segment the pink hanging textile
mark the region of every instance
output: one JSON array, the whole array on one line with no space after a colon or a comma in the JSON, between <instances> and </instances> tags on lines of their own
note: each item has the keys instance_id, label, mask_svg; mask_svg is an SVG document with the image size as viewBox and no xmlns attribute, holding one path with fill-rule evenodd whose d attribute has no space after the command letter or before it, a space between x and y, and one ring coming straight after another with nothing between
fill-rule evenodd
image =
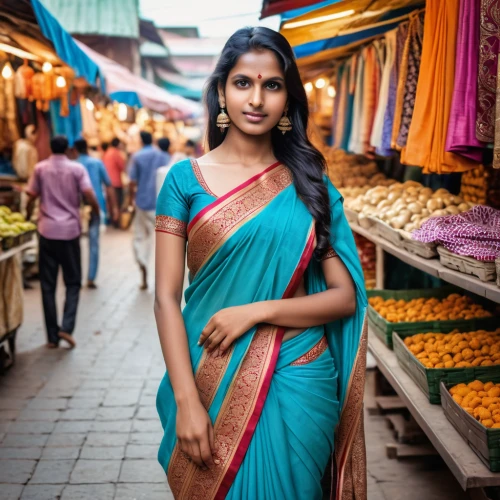
<instances>
[{"instance_id":1,"label":"pink hanging textile","mask_svg":"<svg viewBox=\"0 0 500 500\"><path fill-rule=\"evenodd\" d=\"M434 242L442 245L448 250L459 255L472 257L480 261L494 261L496 257L500 256L500 211L490 207L477 205L467 212L456 215L434 217L426 221L421 228L412 232L412 239L426 243Z\"/></svg>"},{"instance_id":2,"label":"pink hanging textile","mask_svg":"<svg viewBox=\"0 0 500 500\"><path fill-rule=\"evenodd\" d=\"M486 144L478 140L476 136L477 98L478 83L477 78L477 70L479 62L479 53L480 31L479 33L481 0L460 0L460 9L456 53L456 69L454 89L446 146L446 151L458 154L478 162L482 160L483 150Z\"/></svg>"}]
</instances>

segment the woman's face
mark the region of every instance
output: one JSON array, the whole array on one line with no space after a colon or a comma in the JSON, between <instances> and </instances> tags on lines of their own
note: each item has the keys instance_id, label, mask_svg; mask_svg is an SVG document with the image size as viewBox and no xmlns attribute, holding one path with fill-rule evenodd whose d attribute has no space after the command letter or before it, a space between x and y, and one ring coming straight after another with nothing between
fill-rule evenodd
<instances>
[{"instance_id":1,"label":"woman's face","mask_svg":"<svg viewBox=\"0 0 500 500\"><path fill-rule=\"evenodd\" d=\"M237 63L229 73L225 89L225 95L219 94L231 120L231 126L236 127L244 133L250 135L262 135L267 133L276 126L283 114L287 101L287 93L285 85L285 76L276 56L271 50L260 50L258 51L251 51L240 56Z\"/></svg>"}]
</instances>

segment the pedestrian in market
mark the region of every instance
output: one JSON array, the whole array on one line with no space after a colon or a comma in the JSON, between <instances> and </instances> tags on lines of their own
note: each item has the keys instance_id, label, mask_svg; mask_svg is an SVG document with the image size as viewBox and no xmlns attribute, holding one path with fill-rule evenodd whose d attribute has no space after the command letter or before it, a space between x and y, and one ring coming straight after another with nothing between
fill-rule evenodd
<instances>
[{"instance_id":1,"label":"pedestrian in market","mask_svg":"<svg viewBox=\"0 0 500 500\"><path fill-rule=\"evenodd\" d=\"M103 161L107 171L113 187L119 210L122 208L124 199L124 192L122 175L125 171L126 167L125 159L120 149L120 140L117 138L113 138L110 144L103 143L102 148L104 152L103 157Z\"/></svg>"},{"instance_id":2,"label":"pedestrian in market","mask_svg":"<svg viewBox=\"0 0 500 500\"><path fill-rule=\"evenodd\" d=\"M170 158L169 154L157 148L152 145L152 135L148 132L141 130L140 134L143 148L131 157L129 174L130 180L130 204L135 207L133 248L136 260L139 266L141 274L141 289L145 291L148 287L148 266L152 249L155 223L156 193L156 176L158 168L168 164Z\"/></svg>"},{"instance_id":3,"label":"pedestrian in market","mask_svg":"<svg viewBox=\"0 0 500 500\"><path fill-rule=\"evenodd\" d=\"M55 136L50 143L52 154L48 159L38 163L30 180L26 191L29 197L27 212L29 220L33 211L35 199L40 198L40 204L38 225L39 239L39 270L46 330L48 339L47 348L57 348L61 339L65 340L73 348L77 344L72 336L75 326L81 283L81 266L80 237L81 233L80 208L82 198L90 205L96 216L100 214L99 205L88 174L84 166L74 161L69 160L65 153L68 148L68 139L63 136ZM66 289L66 296L62 324L58 322L56 303L56 291L59 268L61 268Z\"/></svg>"},{"instance_id":4,"label":"pedestrian in market","mask_svg":"<svg viewBox=\"0 0 500 500\"><path fill-rule=\"evenodd\" d=\"M89 175L95 195L98 201L102 214L106 213L107 199L110 207L111 219L115 222L118 218L118 211L115 194L114 190L105 167L102 161L89 155L87 141L83 138L75 141L74 146L79 154L77 161L85 167ZM88 234L89 242L89 262L87 280L87 288L92 289L98 288L95 282L97 274L99 259L99 238L100 234L101 218L92 212L89 224ZM103 193L106 192L106 199Z\"/></svg>"},{"instance_id":5,"label":"pedestrian in market","mask_svg":"<svg viewBox=\"0 0 500 500\"><path fill-rule=\"evenodd\" d=\"M208 153L197 160L184 160L171 167L157 201L156 276L155 315L167 371L158 391L157 406L164 432L158 455L176 499L202 497L206 500L301 499L324 499L321 481L329 460L335 463L328 498L366 499L366 467L363 428L363 395L366 353L366 297L363 274L353 236L344 214L341 195L325 174L326 160L308 139L308 101L292 49L284 36L267 28L242 28L228 40L206 87ZM185 307L181 310L186 251L190 278Z\"/></svg>"}]
</instances>

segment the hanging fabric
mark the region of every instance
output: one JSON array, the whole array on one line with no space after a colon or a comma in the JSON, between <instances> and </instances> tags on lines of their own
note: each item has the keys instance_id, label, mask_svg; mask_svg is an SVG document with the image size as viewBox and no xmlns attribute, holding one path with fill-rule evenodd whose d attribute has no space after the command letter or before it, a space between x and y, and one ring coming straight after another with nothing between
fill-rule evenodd
<instances>
[{"instance_id":1,"label":"hanging fabric","mask_svg":"<svg viewBox=\"0 0 500 500\"><path fill-rule=\"evenodd\" d=\"M365 71L364 80L363 103L362 107L363 113L361 124L361 153L366 155L370 150L370 139L374 121L377 104L380 79L380 74L377 56L378 47L381 41L377 41L372 45L368 46L366 50Z\"/></svg>"},{"instance_id":2,"label":"hanging fabric","mask_svg":"<svg viewBox=\"0 0 500 500\"><path fill-rule=\"evenodd\" d=\"M363 116L363 102L364 80L364 70L366 49L364 49L359 56L356 72L355 92L354 96L353 119L348 150L354 153L360 154L363 152L361 131Z\"/></svg>"},{"instance_id":3,"label":"hanging fabric","mask_svg":"<svg viewBox=\"0 0 500 500\"><path fill-rule=\"evenodd\" d=\"M479 56L477 118L476 131L476 136L480 141L489 142L493 142L495 133L495 106L497 87L497 79L498 57L500 50L500 0L480 0L480 37Z\"/></svg>"},{"instance_id":4,"label":"hanging fabric","mask_svg":"<svg viewBox=\"0 0 500 500\"><path fill-rule=\"evenodd\" d=\"M428 0L426 6L423 47L422 52L421 71L416 94L415 107L409 131L407 145L403 150L401 159L404 164L419 166L423 168L424 173L440 173L462 172L477 167L477 163L460 156L445 151L445 146L454 87L456 45L459 12L455 0Z\"/></svg>"},{"instance_id":5,"label":"hanging fabric","mask_svg":"<svg viewBox=\"0 0 500 500\"><path fill-rule=\"evenodd\" d=\"M392 152L391 142L392 140L392 133L396 110L397 91L400 71L405 43L407 36L410 23L406 22L400 25L397 29L395 39L395 51L394 64L391 71L389 88L388 103L384 119L384 124L382 138L382 144L378 153L384 156L389 156Z\"/></svg>"},{"instance_id":6,"label":"hanging fabric","mask_svg":"<svg viewBox=\"0 0 500 500\"><path fill-rule=\"evenodd\" d=\"M396 143L397 148L401 149L406 145L413 114L422 55L422 49L424 26L424 13L413 12L410 18L409 33L407 41L409 49L407 75L404 85L402 112L400 128Z\"/></svg>"},{"instance_id":7,"label":"hanging fabric","mask_svg":"<svg viewBox=\"0 0 500 500\"><path fill-rule=\"evenodd\" d=\"M377 110L376 113L371 138L371 144L378 152L382 145L382 140L384 128L385 115L388 107L390 82L395 59L397 28L387 33L385 37L385 60L383 66Z\"/></svg>"},{"instance_id":8,"label":"hanging fabric","mask_svg":"<svg viewBox=\"0 0 500 500\"><path fill-rule=\"evenodd\" d=\"M455 81L454 91L446 144L446 150L466 157L478 162L482 160L483 152L486 144L478 140L476 136L477 100L478 85L477 70L479 62L479 44L480 6L481 0L461 0L457 45Z\"/></svg>"}]
</instances>

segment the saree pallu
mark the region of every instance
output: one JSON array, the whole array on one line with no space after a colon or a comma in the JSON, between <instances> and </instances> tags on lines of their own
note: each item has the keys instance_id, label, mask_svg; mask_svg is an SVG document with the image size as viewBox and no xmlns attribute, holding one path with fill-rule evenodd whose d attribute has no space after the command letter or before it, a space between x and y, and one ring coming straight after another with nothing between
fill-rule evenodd
<instances>
[{"instance_id":1,"label":"saree pallu","mask_svg":"<svg viewBox=\"0 0 500 500\"><path fill-rule=\"evenodd\" d=\"M445 151L446 139L450 114L455 74L456 43L459 11L456 0L428 0L426 6L421 68L417 88L415 107L408 137L407 145L402 152L402 163L422 167L425 173L440 173L463 172L476 167L478 164L466 158Z\"/></svg>"},{"instance_id":2,"label":"saree pallu","mask_svg":"<svg viewBox=\"0 0 500 500\"><path fill-rule=\"evenodd\" d=\"M201 470L181 452L176 442L176 407L168 372L160 384L156 405L165 431L158 457L167 474L175 499L318 499L322 498L321 478L331 455L336 454L337 473L331 497L344 500L366 499L366 476L362 427L362 403L366 349L365 311L366 305L363 278L352 234L343 213L341 196L326 177L332 212L331 252L343 260L356 285L357 311L352 317L310 329L282 344L284 328L266 324L257 325L242 336L221 356L209 354L197 343L200 333L212 315L224 308L254 302L291 297L303 276L308 295L327 290L320 263L312 257L315 244L314 220L296 193L290 172L282 164L275 164L220 198L209 196L204 208L187 218L186 207L192 206L194 195L187 192L189 168L183 161L183 168L172 167L158 199L157 230L188 237L187 255L190 283L185 293L186 305L183 312L193 371L200 398L214 424L216 465L210 470ZM197 166L197 179L207 187ZM337 424L335 444L333 431Z\"/></svg>"},{"instance_id":3,"label":"saree pallu","mask_svg":"<svg viewBox=\"0 0 500 500\"><path fill-rule=\"evenodd\" d=\"M495 115L496 113L496 119L500 119L500 109L495 113L495 107L496 95L500 91L498 87L500 80L497 79L498 63L498 59L500 51L500 0L480 0L480 31L478 77L477 90L477 110L476 135L478 140L486 142L493 142L495 133Z\"/></svg>"},{"instance_id":4,"label":"saree pallu","mask_svg":"<svg viewBox=\"0 0 500 500\"><path fill-rule=\"evenodd\" d=\"M479 56L479 33L480 11L480 0L461 0L457 45L455 82L452 105L447 137L446 150L461 155L478 162L482 160L483 152L486 144L476 138L477 100L477 71Z\"/></svg>"}]
</instances>

